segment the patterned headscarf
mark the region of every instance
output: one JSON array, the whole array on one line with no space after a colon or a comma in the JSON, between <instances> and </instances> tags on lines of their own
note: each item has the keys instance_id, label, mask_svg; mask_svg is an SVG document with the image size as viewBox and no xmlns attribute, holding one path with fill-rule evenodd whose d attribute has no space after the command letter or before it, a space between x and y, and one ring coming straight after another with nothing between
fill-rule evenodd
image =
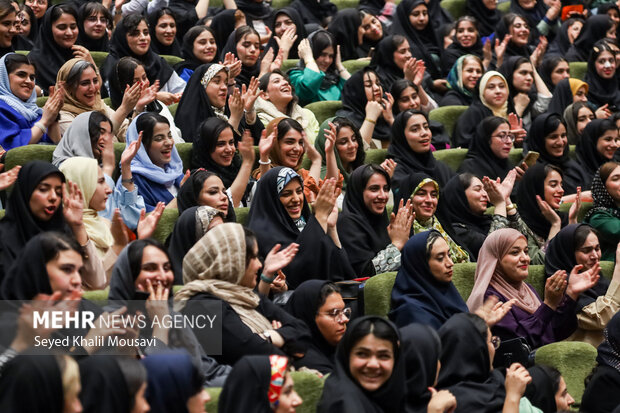
<instances>
[{"instance_id":1,"label":"patterned headscarf","mask_svg":"<svg viewBox=\"0 0 620 413\"><path fill-rule=\"evenodd\" d=\"M271 375L268 393L268 398L270 405L274 411L278 408L279 400L282 391L288 366L288 360L286 357L278 355L270 355L269 358L271 369Z\"/></svg>"},{"instance_id":2,"label":"patterned headscarf","mask_svg":"<svg viewBox=\"0 0 620 413\"><path fill-rule=\"evenodd\" d=\"M284 167L279 171L276 183L276 189L279 196L285 186L289 183L294 179L298 179L302 188L303 188L303 181L300 175L291 168L287 167ZM295 220L295 224L300 232L305 228L306 222L302 215L299 219Z\"/></svg>"},{"instance_id":3,"label":"patterned headscarf","mask_svg":"<svg viewBox=\"0 0 620 413\"><path fill-rule=\"evenodd\" d=\"M620 219L620 210L617 208L616 203L608 191L600 176L600 168L595 174L592 183L591 189L593 200L593 208L589 210L584 218L584 222L588 222L591 216L598 212L608 212Z\"/></svg>"}]
</instances>

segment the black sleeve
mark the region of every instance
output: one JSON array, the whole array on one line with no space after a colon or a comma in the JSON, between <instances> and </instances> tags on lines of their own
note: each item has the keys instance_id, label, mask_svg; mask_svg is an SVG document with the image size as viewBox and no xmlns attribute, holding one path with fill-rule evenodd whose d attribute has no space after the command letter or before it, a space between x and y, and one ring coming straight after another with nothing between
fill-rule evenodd
<instances>
[{"instance_id":1,"label":"black sleeve","mask_svg":"<svg viewBox=\"0 0 620 413\"><path fill-rule=\"evenodd\" d=\"M309 330L304 322L291 315L282 308L273 303L267 297L261 297L261 301L257 309L270 321L278 320L283 326L276 330L280 334L284 340L285 344L282 349L286 353L291 356L295 353L303 353L305 350L305 345L302 344L304 340L311 340L311 335Z\"/></svg>"}]
</instances>

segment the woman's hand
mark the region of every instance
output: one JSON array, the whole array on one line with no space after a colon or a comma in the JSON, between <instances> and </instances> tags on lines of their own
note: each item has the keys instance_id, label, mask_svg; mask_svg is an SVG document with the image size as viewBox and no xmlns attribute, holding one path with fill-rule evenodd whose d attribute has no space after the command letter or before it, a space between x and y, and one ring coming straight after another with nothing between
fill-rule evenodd
<instances>
[{"instance_id":1,"label":"woman's hand","mask_svg":"<svg viewBox=\"0 0 620 413\"><path fill-rule=\"evenodd\" d=\"M608 108L609 104L606 103L606 104L600 107L595 111L595 115L597 119L605 119L609 118L612 114L612 113Z\"/></svg>"},{"instance_id":2,"label":"woman's hand","mask_svg":"<svg viewBox=\"0 0 620 413\"><path fill-rule=\"evenodd\" d=\"M568 216L569 218L569 224L576 224L577 222L578 214L581 207L581 187L579 186L576 190L576 196L575 201L570 207Z\"/></svg>"},{"instance_id":3,"label":"woman's hand","mask_svg":"<svg viewBox=\"0 0 620 413\"><path fill-rule=\"evenodd\" d=\"M149 292L149 296L146 301L146 308L148 316L152 321L156 318L161 322L164 317L170 314L168 303L169 289L164 287L162 283L158 281L155 288L154 288L150 279L146 279L147 292ZM142 290L141 286L137 287Z\"/></svg>"},{"instance_id":4,"label":"woman's hand","mask_svg":"<svg viewBox=\"0 0 620 413\"><path fill-rule=\"evenodd\" d=\"M335 123L329 122L329 129L324 129L324 136L325 140L324 149L326 155L333 152L337 135Z\"/></svg>"},{"instance_id":5,"label":"woman's hand","mask_svg":"<svg viewBox=\"0 0 620 413\"><path fill-rule=\"evenodd\" d=\"M492 55L493 55L491 42L490 38L487 38L483 46L482 52L483 58L484 70L488 70L488 66L492 59Z\"/></svg>"},{"instance_id":6,"label":"woman's hand","mask_svg":"<svg viewBox=\"0 0 620 413\"><path fill-rule=\"evenodd\" d=\"M145 107L149 104L156 100L159 89L160 81L156 80L153 85L148 86L148 83L144 82L141 82L141 86L140 95L139 99L135 106L136 110L140 112L144 111Z\"/></svg>"},{"instance_id":7,"label":"woman's hand","mask_svg":"<svg viewBox=\"0 0 620 413\"><path fill-rule=\"evenodd\" d=\"M600 264L596 263L592 268L584 272L580 272L584 265L576 265L571 272L568 281L568 285L565 293L575 301L576 301L580 294L596 285L596 284L600 278Z\"/></svg>"},{"instance_id":8,"label":"woman's hand","mask_svg":"<svg viewBox=\"0 0 620 413\"><path fill-rule=\"evenodd\" d=\"M72 227L82 226L83 222L83 196L77 184L70 181L67 181L66 185L63 185L63 214L66 222Z\"/></svg>"},{"instance_id":9,"label":"woman's hand","mask_svg":"<svg viewBox=\"0 0 620 413\"><path fill-rule=\"evenodd\" d=\"M389 93L385 94L386 98L382 98L382 105L383 109L382 111L382 115L385 121L389 124L393 124L394 118L393 114L392 109L394 103L394 99L392 95Z\"/></svg>"},{"instance_id":10,"label":"woman's hand","mask_svg":"<svg viewBox=\"0 0 620 413\"><path fill-rule=\"evenodd\" d=\"M246 129L243 134L241 139L237 145L238 150L243 162L247 162L253 165L255 158L255 152L253 146L253 139L249 130Z\"/></svg>"},{"instance_id":11,"label":"woman's hand","mask_svg":"<svg viewBox=\"0 0 620 413\"><path fill-rule=\"evenodd\" d=\"M220 64L222 64L228 68L228 82L229 86L235 84L234 79L241 73L242 67L242 63L232 52L228 52L225 56L224 62Z\"/></svg>"},{"instance_id":12,"label":"woman's hand","mask_svg":"<svg viewBox=\"0 0 620 413\"><path fill-rule=\"evenodd\" d=\"M59 113L64 103L65 89L64 82L59 82L54 89L51 95L47 100L43 108L43 113L41 118L41 122L48 128L54 123L55 123Z\"/></svg>"},{"instance_id":13,"label":"woman's hand","mask_svg":"<svg viewBox=\"0 0 620 413\"><path fill-rule=\"evenodd\" d=\"M561 302L564 296L565 291L567 287L567 275L565 271L559 270L554 273L553 275L548 278L545 284L544 303L549 307L555 311Z\"/></svg>"},{"instance_id":14,"label":"woman's hand","mask_svg":"<svg viewBox=\"0 0 620 413\"><path fill-rule=\"evenodd\" d=\"M74 57L79 59L84 60L90 63L94 66L97 67L92 56L87 48L84 47L76 44L74 44L71 48L73 52Z\"/></svg>"},{"instance_id":15,"label":"woman's hand","mask_svg":"<svg viewBox=\"0 0 620 413\"><path fill-rule=\"evenodd\" d=\"M282 293L288 290L288 286L286 282L286 277L282 271L278 271L277 275L274 279L270 286L270 291L274 293Z\"/></svg>"},{"instance_id":16,"label":"woman's hand","mask_svg":"<svg viewBox=\"0 0 620 413\"><path fill-rule=\"evenodd\" d=\"M10 170L6 172L0 173L0 190L4 190L11 186L16 181L19 172L21 168L21 165L17 165ZM0 164L0 171L5 165Z\"/></svg>"},{"instance_id":17,"label":"woman's hand","mask_svg":"<svg viewBox=\"0 0 620 413\"><path fill-rule=\"evenodd\" d=\"M287 55L298 37L296 33L296 27L292 26L287 28L283 34L281 38L274 36L274 38L280 50L284 50L282 51Z\"/></svg>"},{"instance_id":18,"label":"woman's hand","mask_svg":"<svg viewBox=\"0 0 620 413\"><path fill-rule=\"evenodd\" d=\"M427 409L427 413L453 413L456 409L457 405L457 401L453 394L446 390L442 390L438 391L432 387L428 388L431 393L431 398L428 404Z\"/></svg>"},{"instance_id":19,"label":"woman's hand","mask_svg":"<svg viewBox=\"0 0 620 413\"><path fill-rule=\"evenodd\" d=\"M501 302L495 295L490 295L485 300L482 306L475 311L475 314L482 318L487 324L491 328L504 318L505 315L510 311L512 307L517 301L517 299L512 299L506 302Z\"/></svg>"},{"instance_id":20,"label":"woman's hand","mask_svg":"<svg viewBox=\"0 0 620 413\"><path fill-rule=\"evenodd\" d=\"M501 184L497 181L489 179L487 176L484 176L482 181L484 189L487 193L490 202L495 206L505 201L506 197L504 195Z\"/></svg>"},{"instance_id":21,"label":"woman's hand","mask_svg":"<svg viewBox=\"0 0 620 413\"><path fill-rule=\"evenodd\" d=\"M119 209L117 208L114 212L111 222L110 230L113 237L114 241L113 247L116 246L115 250L119 255L122 250L129 242L129 238L127 233L125 230L125 226Z\"/></svg>"},{"instance_id":22,"label":"woman's hand","mask_svg":"<svg viewBox=\"0 0 620 413\"><path fill-rule=\"evenodd\" d=\"M262 272L267 278L272 278L276 273L290 264L299 250L299 244L292 243L284 249L280 250L282 244L277 244L270 250L265 259Z\"/></svg>"},{"instance_id":23,"label":"woman's hand","mask_svg":"<svg viewBox=\"0 0 620 413\"><path fill-rule=\"evenodd\" d=\"M407 202L404 206L401 198L397 214L391 213L390 220L387 230L392 244L400 251L401 251L408 240L412 229L413 221L415 218L415 213L411 204L411 200L407 200Z\"/></svg>"},{"instance_id":24,"label":"woman's hand","mask_svg":"<svg viewBox=\"0 0 620 413\"><path fill-rule=\"evenodd\" d=\"M241 93L238 88L234 88L233 92L230 95L229 93L228 104L231 115L230 117L233 118L233 117L240 120L243 113L243 102L241 98Z\"/></svg>"},{"instance_id":25,"label":"woman's hand","mask_svg":"<svg viewBox=\"0 0 620 413\"><path fill-rule=\"evenodd\" d=\"M544 35L539 37L539 42L534 51L530 56L530 59L535 71L538 66L539 67L542 62L548 43L547 39ZM560 1L558 0L552 0L555 1Z\"/></svg>"},{"instance_id":26,"label":"woman's hand","mask_svg":"<svg viewBox=\"0 0 620 413\"><path fill-rule=\"evenodd\" d=\"M524 393L527 386L532 380L532 379L527 369L518 363L513 363L506 371L505 387L506 391L506 399L518 403Z\"/></svg>"},{"instance_id":27,"label":"woman's hand","mask_svg":"<svg viewBox=\"0 0 620 413\"><path fill-rule=\"evenodd\" d=\"M536 195L536 199L540 210L545 219L552 225L561 225L561 220L555 210L551 208L547 202L542 199L539 195Z\"/></svg>"},{"instance_id":28,"label":"woman's hand","mask_svg":"<svg viewBox=\"0 0 620 413\"><path fill-rule=\"evenodd\" d=\"M132 161L137 154L141 146L142 140L142 136L143 132L140 130L139 135L137 140L129 144L122 153L120 163L121 167L130 167Z\"/></svg>"},{"instance_id":29,"label":"woman's hand","mask_svg":"<svg viewBox=\"0 0 620 413\"><path fill-rule=\"evenodd\" d=\"M137 224L138 239L142 239L151 238L160 220L166 205L164 202L158 202L154 210L147 216L145 208L141 210L138 225Z\"/></svg>"},{"instance_id":30,"label":"woman's hand","mask_svg":"<svg viewBox=\"0 0 620 413\"><path fill-rule=\"evenodd\" d=\"M175 103L178 103L182 95L182 93L178 93L174 94L170 92L166 92L160 91L156 94L158 100L165 104L167 106L171 105Z\"/></svg>"},{"instance_id":31,"label":"woman's hand","mask_svg":"<svg viewBox=\"0 0 620 413\"><path fill-rule=\"evenodd\" d=\"M376 122L379 117L382 113L384 108L383 107L380 103L373 100L374 101L368 101L365 107L366 118Z\"/></svg>"},{"instance_id":32,"label":"woman's hand","mask_svg":"<svg viewBox=\"0 0 620 413\"><path fill-rule=\"evenodd\" d=\"M106 337L113 336L121 336L127 334L127 329L123 328L123 324L121 320L123 314L127 312L127 307L124 306L111 313L105 312L100 315L94 323L95 327L90 329L84 338L85 338L85 343L95 343L93 344L104 342ZM92 346L87 345L82 347L87 353L92 354L100 348L97 344Z\"/></svg>"},{"instance_id":33,"label":"woman's hand","mask_svg":"<svg viewBox=\"0 0 620 413\"><path fill-rule=\"evenodd\" d=\"M336 180L332 178L329 179L325 180L314 203L314 213L316 218L322 225L325 231L327 231L327 220L333 209L336 204L336 201L341 191L336 186Z\"/></svg>"},{"instance_id":34,"label":"woman's hand","mask_svg":"<svg viewBox=\"0 0 620 413\"><path fill-rule=\"evenodd\" d=\"M527 131L523 127L523 120L513 113L508 114L508 119L510 127L509 133L513 134L515 136L515 140L513 146L514 147L522 147L523 143L527 136Z\"/></svg>"},{"instance_id":35,"label":"woman's hand","mask_svg":"<svg viewBox=\"0 0 620 413\"><path fill-rule=\"evenodd\" d=\"M308 39L304 39L299 43L298 50L298 54L301 59L307 64L310 60L314 60L311 47L310 46Z\"/></svg>"},{"instance_id":36,"label":"woman's hand","mask_svg":"<svg viewBox=\"0 0 620 413\"><path fill-rule=\"evenodd\" d=\"M261 138L258 145L260 158L262 162L266 162L276 140L277 132L277 126L273 129L272 133L266 136L266 132L264 129Z\"/></svg>"},{"instance_id":37,"label":"woman's hand","mask_svg":"<svg viewBox=\"0 0 620 413\"><path fill-rule=\"evenodd\" d=\"M392 178L394 174L395 169L398 164L392 159L391 158L387 158L380 164L381 168L385 170L388 174L390 178Z\"/></svg>"},{"instance_id":38,"label":"woman's hand","mask_svg":"<svg viewBox=\"0 0 620 413\"><path fill-rule=\"evenodd\" d=\"M510 41L512 37L511 35L506 35L500 44L500 42L498 38L495 39L495 45L494 49L497 63L496 62L497 67L500 67L503 62L504 53L505 53L507 46Z\"/></svg>"},{"instance_id":39,"label":"woman's hand","mask_svg":"<svg viewBox=\"0 0 620 413\"><path fill-rule=\"evenodd\" d=\"M248 113L254 113L254 104L260 93L259 86L259 80L252 76L248 88L246 85L242 85L241 98L243 105L243 109Z\"/></svg>"}]
</instances>

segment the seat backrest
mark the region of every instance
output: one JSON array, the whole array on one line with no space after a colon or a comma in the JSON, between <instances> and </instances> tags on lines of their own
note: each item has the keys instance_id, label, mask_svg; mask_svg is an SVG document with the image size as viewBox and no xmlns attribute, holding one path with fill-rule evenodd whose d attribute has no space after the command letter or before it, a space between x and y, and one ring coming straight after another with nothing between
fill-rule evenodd
<instances>
[{"instance_id":1,"label":"seat backrest","mask_svg":"<svg viewBox=\"0 0 620 413\"><path fill-rule=\"evenodd\" d=\"M455 20L465 15L466 15L466 0L442 0L440 3L440 7L447 11Z\"/></svg>"},{"instance_id":2,"label":"seat backrest","mask_svg":"<svg viewBox=\"0 0 620 413\"><path fill-rule=\"evenodd\" d=\"M180 57L171 55L161 55L159 56L163 57L170 66L173 66L180 62L182 62L184 59Z\"/></svg>"},{"instance_id":3,"label":"seat backrest","mask_svg":"<svg viewBox=\"0 0 620 413\"><path fill-rule=\"evenodd\" d=\"M368 149L367 151L366 149L366 154L364 162L366 164L376 164L380 165L381 163L385 161L387 154L387 150L385 149Z\"/></svg>"},{"instance_id":4,"label":"seat backrest","mask_svg":"<svg viewBox=\"0 0 620 413\"><path fill-rule=\"evenodd\" d=\"M454 131L455 127L460 116L467 110L468 106L444 106L433 109L429 113L429 120L436 121L444 125L444 127L449 136L452 138Z\"/></svg>"},{"instance_id":5,"label":"seat backrest","mask_svg":"<svg viewBox=\"0 0 620 413\"><path fill-rule=\"evenodd\" d=\"M570 73L570 77L573 78L579 79L583 81L585 79L585 75L587 71L587 62L569 62Z\"/></svg>"},{"instance_id":6,"label":"seat backrest","mask_svg":"<svg viewBox=\"0 0 620 413\"><path fill-rule=\"evenodd\" d=\"M282 62L280 69L280 70L285 73L289 70L297 66L299 62L299 59L287 59Z\"/></svg>"},{"instance_id":7,"label":"seat backrest","mask_svg":"<svg viewBox=\"0 0 620 413\"><path fill-rule=\"evenodd\" d=\"M96 66L99 68L101 68L104 62L108 55L108 52L96 51L91 51L90 53L94 61Z\"/></svg>"},{"instance_id":8,"label":"seat backrest","mask_svg":"<svg viewBox=\"0 0 620 413\"><path fill-rule=\"evenodd\" d=\"M343 107L342 102L340 101L320 101L311 103L305 106L305 108L310 110L315 116L319 124L321 124L327 119L335 116L336 112Z\"/></svg>"},{"instance_id":9,"label":"seat backrest","mask_svg":"<svg viewBox=\"0 0 620 413\"><path fill-rule=\"evenodd\" d=\"M434 158L444 163L450 167L454 172L456 172L464 160L467 154L468 149L462 148L458 148L454 149L448 149L438 150L433 153Z\"/></svg>"},{"instance_id":10,"label":"seat backrest","mask_svg":"<svg viewBox=\"0 0 620 413\"><path fill-rule=\"evenodd\" d=\"M369 60L361 60L355 59L357 60L348 60L343 62L343 65L351 75L358 71L368 66L370 62ZM347 1L354 1L352 0L344 0ZM356 1L357 3L357 0L353 0Z\"/></svg>"}]
</instances>

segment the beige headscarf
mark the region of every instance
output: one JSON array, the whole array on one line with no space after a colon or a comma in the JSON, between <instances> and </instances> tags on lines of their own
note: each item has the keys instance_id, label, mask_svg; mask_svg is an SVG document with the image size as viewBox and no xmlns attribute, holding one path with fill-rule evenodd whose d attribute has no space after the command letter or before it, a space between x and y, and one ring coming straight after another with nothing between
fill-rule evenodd
<instances>
[{"instance_id":1,"label":"beige headscarf","mask_svg":"<svg viewBox=\"0 0 620 413\"><path fill-rule=\"evenodd\" d=\"M97 186L98 174L100 168L97 162L94 158L80 157L73 157L64 161L59 168L63 173L68 181L71 181L77 184L83 196L83 223L89 238L95 245L102 257L115 241L110 231L109 222L99 217L97 211L91 209L89 205ZM85 139L90 139L86 136Z\"/></svg>"},{"instance_id":2,"label":"beige headscarf","mask_svg":"<svg viewBox=\"0 0 620 413\"><path fill-rule=\"evenodd\" d=\"M104 103L99 92L97 92L95 103L92 107L86 105L78 101L72 91L66 90L63 107L60 109L78 115L84 112L91 111L98 111L104 114L106 114ZM72 68L79 62L84 62L84 60L78 58L74 58L69 60L59 69L56 80L56 83L67 80ZM96 73L99 78L99 83L103 88L102 80L97 68L95 66Z\"/></svg>"},{"instance_id":3,"label":"beige headscarf","mask_svg":"<svg viewBox=\"0 0 620 413\"><path fill-rule=\"evenodd\" d=\"M468 308L473 312L482 306L484 299L484 295L489 285L491 286L507 299L517 299L516 305L531 314L535 312L541 305L541 301L534 291L523 281L517 288L506 281L498 265L499 261L507 254L514 242L520 238L525 238L525 236L515 229L505 228L492 232L486 239L480 251L477 263L475 277L475 283L472 292L467 301Z\"/></svg>"},{"instance_id":4,"label":"beige headscarf","mask_svg":"<svg viewBox=\"0 0 620 413\"><path fill-rule=\"evenodd\" d=\"M183 261L183 280L185 284L174 296L174 309L179 312L183 309L190 298L199 293L209 293L227 302L239 316L242 322L250 328L252 332L264 338L263 332L272 329L271 322L260 313L256 309L260 301L259 297L252 289L239 285L245 274L246 264L246 254L245 233L242 225L235 223L225 223L215 227L205 234L187 253Z\"/></svg>"},{"instance_id":5,"label":"beige headscarf","mask_svg":"<svg viewBox=\"0 0 620 413\"><path fill-rule=\"evenodd\" d=\"M503 117L501 118L508 119L507 111L508 103L508 97L504 103L500 108L490 105L484 98L484 91L489 80L493 77L499 77L504 82L506 89L506 93L509 94L509 86L504 76L500 73L496 71L487 71L482 77L479 82L479 98L483 105L491 110L494 116Z\"/></svg>"}]
</instances>

